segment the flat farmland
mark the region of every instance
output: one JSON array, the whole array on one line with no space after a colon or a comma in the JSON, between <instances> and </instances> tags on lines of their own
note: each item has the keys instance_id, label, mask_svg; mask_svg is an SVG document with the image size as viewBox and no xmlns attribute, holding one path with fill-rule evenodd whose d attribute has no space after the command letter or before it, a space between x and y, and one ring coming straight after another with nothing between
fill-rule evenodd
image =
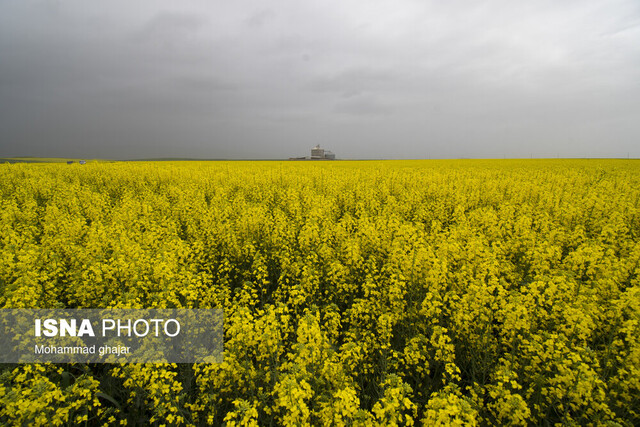
<instances>
[{"instance_id":1,"label":"flat farmland","mask_svg":"<svg viewBox=\"0 0 640 427\"><path fill-rule=\"evenodd\" d=\"M640 162L632 160L440 160L307 162L263 161L60 163L0 164L0 308L220 308L224 310L224 362L217 364L5 365L0 368L0 421L4 424L121 424L234 425L531 425L560 423L566 425L640 425Z\"/></svg>"}]
</instances>

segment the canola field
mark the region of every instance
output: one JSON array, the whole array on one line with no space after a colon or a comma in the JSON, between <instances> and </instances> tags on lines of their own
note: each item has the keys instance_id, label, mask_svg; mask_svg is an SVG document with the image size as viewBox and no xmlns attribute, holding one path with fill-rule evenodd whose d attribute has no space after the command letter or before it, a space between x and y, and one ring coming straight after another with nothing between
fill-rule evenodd
<instances>
[{"instance_id":1,"label":"canola field","mask_svg":"<svg viewBox=\"0 0 640 427\"><path fill-rule=\"evenodd\" d=\"M127 162L79 164L0 164L0 308L223 308L225 315L223 364L29 364L0 366L0 423L4 425L267 425L277 426L532 425L640 425L640 162L631 160L434 160L426 161L246 162Z\"/></svg>"}]
</instances>

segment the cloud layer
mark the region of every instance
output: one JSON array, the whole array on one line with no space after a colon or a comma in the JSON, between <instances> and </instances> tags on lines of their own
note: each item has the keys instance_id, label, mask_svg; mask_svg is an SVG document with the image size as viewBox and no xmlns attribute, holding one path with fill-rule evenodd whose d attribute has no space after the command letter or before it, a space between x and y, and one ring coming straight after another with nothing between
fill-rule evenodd
<instances>
[{"instance_id":1,"label":"cloud layer","mask_svg":"<svg viewBox=\"0 0 640 427\"><path fill-rule=\"evenodd\" d=\"M640 157L640 3L633 1L510 2L506 1L284 1L147 1L135 2L35 1L13 2L0 0L0 157L21 155L118 158L154 157L283 158L308 154L308 148L319 143L344 158L526 157Z\"/></svg>"}]
</instances>

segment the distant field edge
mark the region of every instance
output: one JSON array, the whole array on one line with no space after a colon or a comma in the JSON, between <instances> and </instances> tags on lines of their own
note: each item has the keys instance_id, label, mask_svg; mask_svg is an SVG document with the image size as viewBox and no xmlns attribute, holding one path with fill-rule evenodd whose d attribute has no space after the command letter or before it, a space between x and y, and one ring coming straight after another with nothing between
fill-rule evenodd
<instances>
[{"instance_id":1,"label":"distant field edge","mask_svg":"<svg viewBox=\"0 0 640 427\"><path fill-rule=\"evenodd\" d=\"M0 157L0 163L77 163L81 161L90 162L101 162L105 163L114 162L211 162L219 161L246 162L262 161L266 162L293 161L302 161L302 159L261 159L257 158L253 159L206 158L147 158L125 159L101 159L79 158L45 158L24 156L22 157ZM633 157L565 157L561 158L555 157L519 157L499 158L495 157L477 158L418 158L396 159L377 159L355 158L344 158L332 160L317 160L305 159L305 163L317 163L315 162L327 163L345 161L449 161L453 160L460 161L478 161L487 160L496 161L503 160L507 161L514 160L534 161L549 160L640 160L639 158Z\"/></svg>"}]
</instances>

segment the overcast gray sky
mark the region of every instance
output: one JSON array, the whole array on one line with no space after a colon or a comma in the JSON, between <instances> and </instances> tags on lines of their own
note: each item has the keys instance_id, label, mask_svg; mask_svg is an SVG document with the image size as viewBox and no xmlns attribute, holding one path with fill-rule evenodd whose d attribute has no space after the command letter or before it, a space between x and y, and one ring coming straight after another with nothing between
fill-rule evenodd
<instances>
[{"instance_id":1,"label":"overcast gray sky","mask_svg":"<svg viewBox=\"0 0 640 427\"><path fill-rule=\"evenodd\" d=\"M0 0L0 156L42 156L104 158L196 157L209 158L282 158L307 155L315 143L335 152L338 158L584 157L640 157L640 2L636 0L462 1L291 0L259 1L52 1Z\"/></svg>"}]
</instances>

